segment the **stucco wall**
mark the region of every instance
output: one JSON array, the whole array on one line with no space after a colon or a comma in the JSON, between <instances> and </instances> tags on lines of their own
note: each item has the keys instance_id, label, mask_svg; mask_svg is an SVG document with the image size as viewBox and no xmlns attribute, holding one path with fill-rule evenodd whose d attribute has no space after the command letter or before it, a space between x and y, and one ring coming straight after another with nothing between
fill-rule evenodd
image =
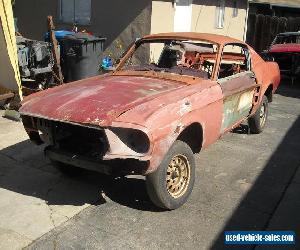
<instances>
[{"instance_id":1,"label":"stucco wall","mask_svg":"<svg viewBox=\"0 0 300 250\"><path fill-rule=\"evenodd\" d=\"M175 9L174 9L172 1L171 0L169 1L152 1L152 6L151 27L151 34L165 32L171 32L173 31L174 23L174 19Z\"/></svg>"},{"instance_id":2,"label":"stucco wall","mask_svg":"<svg viewBox=\"0 0 300 250\"><path fill-rule=\"evenodd\" d=\"M107 54L119 54L133 41L138 37L141 37L150 33L151 23L151 0L132 0L128 1L120 0L112 0L108 1L92 0L91 25L78 27L92 32L96 35L102 36L108 38L105 46ZM60 23L57 16L58 10L58 0L16 0L14 11L14 15L18 18L18 24L19 32L28 38L37 39L43 39L43 36L47 29L46 22L47 15L52 15L57 29L69 29L73 26L64 23Z\"/></svg>"},{"instance_id":3,"label":"stucco wall","mask_svg":"<svg viewBox=\"0 0 300 250\"><path fill-rule=\"evenodd\" d=\"M238 15L235 17L233 17L234 4L234 0L225 0L225 17L224 28L220 29L216 28L216 7L219 1L217 0L193 0L192 9L192 24L191 31L196 32L216 33L217 34L226 35L234 37L234 38L243 39L247 12L247 0L237 0ZM172 32L174 29L174 19L175 9L173 5L173 1L163 0L159 1L153 1L152 4L151 31L151 33L168 32Z\"/></svg>"},{"instance_id":4,"label":"stucco wall","mask_svg":"<svg viewBox=\"0 0 300 250\"><path fill-rule=\"evenodd\" d=\"M220 29L216 28L216 17L217 13L216 8L218 4L219 0L193 0L191 22L191 31L195 32L212 33L230 36L242 40L244 39L247 10L247 0L237 0L238 15L233 18L234 0L225 0L225 11L224 28ZM175 12L174 1L168 0L162 0L160 1L153 1L152 3L151 34L163 32L174 32L174 18ZM156 45L151 45L151 58L157 60L162 47Z\"/></svg>"},{"instance_id":5,"label":"stucco wall","mask_svg":"<svg viewBox=\"0 0 300 250\"><path fill-rule=\"evenodd\" d=\"M167 32L173 32L174 28L174 19L175 9L173 5L173 1L169 0L170 1L167 0L163 1L152 1L152 6L151 27L151 34ZM160 54L162 47L161 45L155 45L151 44L150 51L152 61L157 61L160 55Z\"/></svg>"},{"instance_id":6,"label":"stucco wall","mask_svg":"<svg viewBox=\"0 0 300 250\"><path fill-rule=\"evenodd\" d=\"M192 8L192 31L197 32L213 33L217 34L230 36L238 39L243 40L244 36L246 20L247 10L247 0L241 0L237 1L238 13L237 17L233 17L233 0L225 0L226 9L225 7L225 13L224 28L220 29L216 28L216 7L218 3L218 0L194 0Z\"/></svg>"},{"instance_id":7,"label":"stucco wall","mask_svg":"<svg viewBox=\"0 0 300 250\"><path fill-rule=\"evenodd\" d=\"M92 8L91 25L79 27L88 30L92 32L96 35L107 37L107 41L105 45L105 54L117 58L131 42L138 38L150 33L171 32L174 30L174 18L175 10L173 0L132 0L128 1L120 0L101 1L97 0L92 0ZM247 4L247 0L238 0L238 16L233 18L233 0L226 0L225 24L223 29L216 29L216 10L217 0L193 0L192 11L192 31L214 33L228 35L243 40L245 24ZM70 29L71 25L60 23L57 17L58 9L58 0L16 0L14 15L18 18L18 26L19 30L24 36L34 39L43 39L43 36L46 31L46 19L47 15L53 15L57 29ZM152 58L157 56L159 49L151 47Z\"/></svg>"},{"instance_id":8,"label":"stucco wall","mask_svg":"<svg viewBox=\"0 0 300 250\"><path fill-rule=\"evenodd\" d=\"M7 90L12 90L17 91L18 89L18 84L16 83L15 74L14 70L12 65L8 54L8 50L3 30L1 20L0 23L0 72L0 95L9 91Z\"/></svg>"},{"instance_id":9,"label":"stucco wall","mask_svg":"<svg viewBox=\"0 0 300 250\"><path fill-rule=\"evenodd\" d=\"M22 99L21 93L20 86L20 76L18 68L17 50L13 17L13 13L11 3L10 1L0 1L0 46L0 95L6 92L9 90L19 94Z\"/></svg>"}]
</instances>

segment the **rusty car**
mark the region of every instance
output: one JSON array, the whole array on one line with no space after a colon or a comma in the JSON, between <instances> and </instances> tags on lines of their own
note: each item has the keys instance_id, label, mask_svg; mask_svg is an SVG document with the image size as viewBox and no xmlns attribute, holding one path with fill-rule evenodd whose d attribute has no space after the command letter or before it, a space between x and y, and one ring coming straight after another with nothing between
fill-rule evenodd
<instances>
[{"instance_id":1,"label":"rusty car","mask_svg":"<svg viewBox=\"0 0 300 250\"><path fill-rule=\"evenodd\" d=\"M263 53L263 57L268 58L278 63L282 76L287 76L292 78L292 83L294 83L295 79L300 77L300 32L284 32L286 33L281 33L276 36L271 45L269 49Z\"/></svg>"},{"instance_id":2,"label":"rusty car","mask_svg":"<svg viewBox=\"0 0 300 250\"><path fill-rule=\"evenodd\" d=\"M258 134L265 128L268 112L268 103L272 101L272 97L280 82L280 74L278 66L275 62L266 62L249 46L243 42L229 37L211 34L187 32L149 35L135 41L124 54L112 72L52 88L26 97L20 110L24 126L31 140L38 144L46 143L45 153L55 166L67 172L77 168L85 168L107 174L144 175L147 191L151 200L156 206L170 210L178 208L186 202L192 191L195 180L195 162L194 155L218 140L225 133L231 131L247 120L251 132Z\"/></svg>"}]
</instances>

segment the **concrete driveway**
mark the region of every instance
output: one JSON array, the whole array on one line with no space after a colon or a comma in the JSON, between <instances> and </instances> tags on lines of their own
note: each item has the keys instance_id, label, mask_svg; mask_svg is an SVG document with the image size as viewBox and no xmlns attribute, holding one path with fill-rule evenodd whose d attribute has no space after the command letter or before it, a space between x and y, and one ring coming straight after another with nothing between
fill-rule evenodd
<instances>
[{"instance_id":1,"label":"concrete driveway","mask_svg":"<svg viewBox=\"0 0 300 250\"><path fill-rule=\"evenodd\" d=\"M0 249L18 249L26 246L30 249L186 249L224 249L223 238L223 230L295 230L299 240L300 230L300 202L299 198L300 184L300 113L300 89L283 86L271 104L269 120L266 129L261 135L247 135L243 126L232 133L228 134L211 147L197 155L197 178L192 196L187 204L175 211L160 211L153 206L147 197L143 178L132 177L113 179L96 173L85 171L79 176L67 177L56 171L44 157L42 147L35 146L29 142L21 124L0 117ZM242 247L236 249L267 249L253 246Z\"/></svg>"}]
</instances>

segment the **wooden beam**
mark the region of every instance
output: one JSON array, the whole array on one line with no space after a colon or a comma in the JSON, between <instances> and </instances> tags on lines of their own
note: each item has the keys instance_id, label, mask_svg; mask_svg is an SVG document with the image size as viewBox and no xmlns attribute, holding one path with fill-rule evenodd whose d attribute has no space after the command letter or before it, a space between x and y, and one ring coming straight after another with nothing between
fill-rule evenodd
<instances>
[{"instance_id":1,"label":"wooden beam","mask_svg":"<svg viewBox=\"0 0 300 250\"><path fill-rule=\"evenodd\" d=\"M8 94L4 94L0 95L0 101L9 99L14 97L16 95L13 93L6 93Z\"/></svg>"},{"instance_id":2,"label":"wooden beam","mask_svg":"<svg viewBox=\"0 0 300 250\"><path fill-rule=\"evenodd\" d=\"M59 84L63 84L63 80L64 81L60 63L60 55L58 51L58 43L55 36L55 27L54 25L52 16L48 16L47 19L48 25L48 29L51 46L53 58L54 60L54 75Z\"/></svg>"}]
</instances>

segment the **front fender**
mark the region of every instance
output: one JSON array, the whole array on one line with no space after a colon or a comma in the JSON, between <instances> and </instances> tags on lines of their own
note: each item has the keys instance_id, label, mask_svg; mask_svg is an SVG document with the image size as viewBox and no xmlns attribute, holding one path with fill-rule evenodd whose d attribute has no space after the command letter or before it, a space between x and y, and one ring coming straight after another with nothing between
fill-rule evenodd
<instances>
[{"instance_id":1,"label":"front fender","mask_svg":"<svg viewBox=\"0 0 300 250\"><path fill-rule=\"evenodd\" d=\"M150 160L149 168L147 173L154 172L159 166L167 152L183 131L191 125L191 124L198 123L202 128L203 133L202 138L193 138L196 139L202 140L201 144L203 149L204 148L216 141L221 136L221 128L223 113L223 102L221 90L217 92L217 86L215 86L216 89L206 89L202 95L197 94L188 98L186 98L178 103L168 107L166 115L169 117L173 114L177 114L176 118L161 126L152 131L154 141L152 154ZM187 107L187 103L191 103L191 107ZM160 118L156 117L156 121ZM213 96L211 92L215 93Z\"/></svg>"},{"instance_id":2,"label":"front fender","mask_svg":"<svg viewBox=\"0 0 300 250\"><path fill-rule=\"evenodd\" d=\"M208 80L196 84L187 86L171 92L162 97L151 100L131 109L118 118L118 122L130 122L133 124L139 124L146 128L148 132L152 137L150 142L152 151L147 157L150 163L147 173L155 171L160 164L163 158L179 135L192 123L197 123L201 124L203 131L203 147L206 147L218 139L220 135L223 113L223 96L219 83Z\"/></svg>"},{"instance_id":3,"label":"front fender","mask_svg":"<svg viewBox=\"0 0 300 250\"><path fill-rule=\"evenodd\" d=\"M107 138L109 149L103 157L104 160L119 159L125 159L129 158L144 161L148 161L153 150L153 143L152 145L153 138L151 133L146 127L135 124L120 122L114 122L111 126L104 129ZM131 144L136 141L135 145Z\"/></svg>"}]
</instances>

